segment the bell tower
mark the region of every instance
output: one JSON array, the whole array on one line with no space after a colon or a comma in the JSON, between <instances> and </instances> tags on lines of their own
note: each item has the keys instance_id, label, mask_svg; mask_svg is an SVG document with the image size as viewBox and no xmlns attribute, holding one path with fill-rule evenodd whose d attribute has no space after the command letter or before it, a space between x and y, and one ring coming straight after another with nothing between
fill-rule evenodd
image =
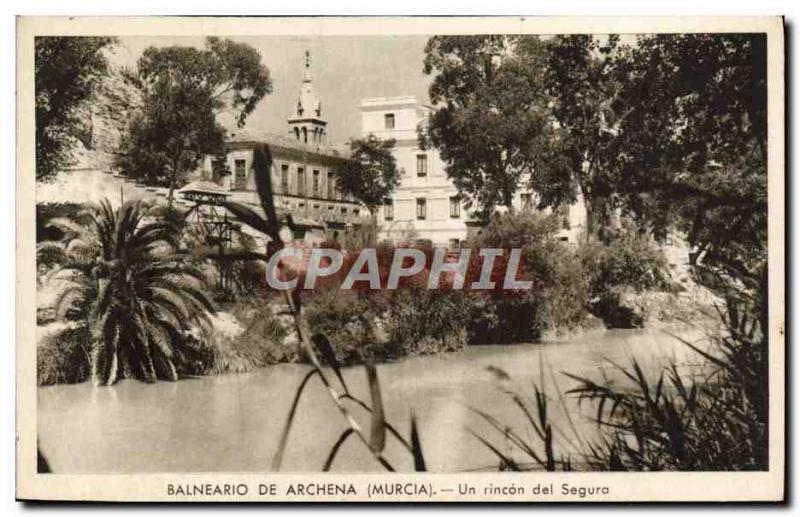
<instances>
[{"instance_id":1,"label":"bell tower","mask_svg":"<svg viewBox=\"0 0 800 517\"><path fill-rule=\"evenodd\" d=\"M327 122L322 118L321 107L321 102L318 96L314 93L310 71L311 62L310 53L306 50L304 64L304 76L296 102L288 119L290 136L298 142L318 147L326 141L326 130Z\"/></svg>"}]
</instances>

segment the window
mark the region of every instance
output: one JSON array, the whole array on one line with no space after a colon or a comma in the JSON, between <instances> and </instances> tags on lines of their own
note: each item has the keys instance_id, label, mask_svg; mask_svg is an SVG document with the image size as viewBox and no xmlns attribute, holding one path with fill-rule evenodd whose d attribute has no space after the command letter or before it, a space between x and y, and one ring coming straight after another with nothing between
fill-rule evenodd
<instances>
[{"instance_id":1,"label":"window","mask_svg":"<svg viewBox=\"0 0 800 517\"><path fill-rule=\"evenodd\" d=\"M416 198L416 215L418 220L422 220L426 219L427 214L426 205L426 198Z\"/></svg>"},{"instance_id":2,"label":"window","mask_svg":"<svg viewBox=\"0 0 800 517\"><path fill-rule=\"evenodd\" d=\"M305 179L305 173L304 168L298 166L297 171L297 195L303 196L306 194Z\"/></svg>"},{"instance_id":3,"label":"window","mask_svg":"<svg viewBox=\"0 0 800 517\"><path fill-rule=\"evenodd\" d=\"M236 159L234 163L235 175L235 183L234 187L237 189L244 189L246 185L246 160L242 159Z\"/></svg>"},{"instance_id":4,"label":"window","mask_svg":"<svg viewBox=\"0 0 800 517\"><path fill-rule=\"evenodd\" d=\"M522 209L526 211L530 211L532 207L532 197L530 193L522 193L521 196L522 205Z\"/></svg>"},{"instance_id":5,"label":"window","mask_svg":"<svg viewBox=\"0 0 800 517\"><path fill-rule=\"evenodd\" d=\"M289 164L282 164L281 167L280 179L281 185L281 193L285 194L289 194Z\"/></svg>"},{"instance_id":6,"label":"window","mask_svg":"<svg viewBox=\"0 0 800 517\"><path fill-rule=\"evenodd\" d=\"M327 198L329 199L333 199L335 198L334 187L334 182L333 177L330 171L328 171L327 174Z\"/></svg>"},{"instance_id":7,"label":"window","mask_svg":"<svg viewBox=\"0 0 800 517\"><path fill-rule=\"evenodd\" d=\"M417 154L416 160L417 176L423 177L427 175L427 155L423 154Z\"/></svg>"},{"instance_id":8,"label":"window","mask_svg":"<svg viewBox=\"0 0 800 517\"><path fill-rule=\"evenodd\" d=\"M452 238L454 239L449 239L449 248L454 250L459 248L460 246L460 240L456 238Z\"/></svg>"},{"instance_id":9,"label":"window","mask_svg":"<svg viewBox=\"0 0 800 517\"><path fill-rule=\"evenodd\" d=\"M461 214L461 206L460 199L458 196L450 197L450 218L460 218Z\"/></svg>"},{"instance_id":10,"label":"window","mask_svg":"<svg viewBox=\"0 0 800 517\"><path fill-rule=\"evenodd\" d=\"M341 214L344 216L348 215L347 214L347 209L348 208L345 207L341 208Z\"/></svg>"},{"instance_id":11,"label":"window","mask_svg":"<svg viewBox=\"0 0 800 517\"><path fill-rule=\"evenodd\" d=\"M395 127L395 115L392 113L387 113L389 114L385 114L384 119L385 125L385 129L394 129Z\"/></svg>"},{"instance_id":12,"label":"window","mask_svg":"<svg viewBox=\"0 0 800 517\"><path fill-rule=\"evenodd\" d=\"M392 199L386 199L384 206L384 220L393 220L394 216L394 207Z\"/></svg>"},{"instance_id":13,"label":"window","mask_svg":"<svg viewBox=\"0 0 800 517\"><path fill-rule=\"evenodd\" d=\"M312 191L314 197L320 197L321 193L320 192L320 170L313 170L312 174L313 176Z\"/></svg>"}]
</instances>

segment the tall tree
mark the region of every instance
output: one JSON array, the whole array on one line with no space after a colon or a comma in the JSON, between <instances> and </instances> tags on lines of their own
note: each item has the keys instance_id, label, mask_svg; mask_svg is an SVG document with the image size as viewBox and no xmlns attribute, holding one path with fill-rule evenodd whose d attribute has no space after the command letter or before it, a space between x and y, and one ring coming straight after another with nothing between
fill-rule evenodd
<instances>
[{"instance_id":1,"label":"tall tree","mask_svg":"<svg viewBox=\"0 0 800 517\"><path fill-rule=\"evenodd\" d=\"M86 120L81 118L81 111L92 98L95 87L108 70L108 63L102 51L114 42L114 38L45 36L35 38L35 113L36 179L44 181L50 180L60 171L73 164L72 151L79 133L85 129Z\"/></svg>"},{"instance_id":2,"label":"tall tree","mask_svg":"<svg viewBox=\"0 0 800 517\"><path fill-rule=\"evenodd\" d=\"M128 136L124 140L118 164L125 174L150 182L169 186L168 201L171 207L174 189L187 174L196 168L206 155L216 156L215 166L224 167L225 141L225 130L217 117L224 112L232 115L238 126L242 127L260 100L271 91L272 85L268 69L262 64L260 54L249 45L209 37L205 49L177 46L146 49L137 64L137 78L144 97L144 109L131 122Z\"/></svg>"},{"instance_id":3,"label":"tall tree","mask_svg":"<svg viewBox=\"0 0 800 517\"><path fill-rule=\"evenodd\" d=\"M547 41L547 54L544 78L548 101L551 135L539 150L531 178L533 187L540 194L540 207L557 207L575 203L578 193L586 208L587 235L593 235L607 223L615 204L614 190L615 184L614 170L615 154L620 148L615 145L617 133L615 109L620 84L615 70L620 39L615 34L600 39L590 35L557 35ZM520 52L525 53L528 48L522 47Z\"/></svg>"},{"instance_id":4,"label":"tall tree","mask_svg":"<svg viewBox=\"0 0 800 517\"><path fill-rule=\"evenodd\" d=\"M395 144L395 139L381 140L373 134L369 134L366 138L352 139L349 144L351 152L351 160L343 161L333 171L338 189L345 194L351 195L364 203L373 215L377 207L385 203L387 199L399 184L400 180L400 172L397 167L396 160L392 152Z\"/></svg>"},{"instance_id":5,"label":"tall tree","mask_svg":"<svg viewBox=\"0 0 800 517\"><path fill-rule=\"evenodd\" d=\"M435 75L428 93L436 108L427 121L427 127L420 128L420 139L423 146L434 145L444 161L447 173L476 214L487 220L497 205L511 206L514 195L525 177L533 172L534 159L550 133L544 84L545 43L535 37L489 35L485 36L434 36L425 47L424 73Z\"/></svg>"}]
</instances>

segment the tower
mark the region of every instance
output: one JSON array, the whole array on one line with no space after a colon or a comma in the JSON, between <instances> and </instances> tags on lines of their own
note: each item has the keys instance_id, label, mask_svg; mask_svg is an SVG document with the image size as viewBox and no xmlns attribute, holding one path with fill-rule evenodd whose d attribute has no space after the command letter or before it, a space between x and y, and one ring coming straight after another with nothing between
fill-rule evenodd
<instances>
[{"instance_id":1,"label":"tower","mask_svg":"<svg viewBox=\"0 0 800 517\"><path fill-rule=\"evenodd\" d=\"M327 122L322 118L321 109L321 102L318 96L314 93L310 73L310 54L305 51L304 76L296 103L288 119L290 136L301 143L313 145L319 147L325 140Z\"/></svg>"}]
</instances>

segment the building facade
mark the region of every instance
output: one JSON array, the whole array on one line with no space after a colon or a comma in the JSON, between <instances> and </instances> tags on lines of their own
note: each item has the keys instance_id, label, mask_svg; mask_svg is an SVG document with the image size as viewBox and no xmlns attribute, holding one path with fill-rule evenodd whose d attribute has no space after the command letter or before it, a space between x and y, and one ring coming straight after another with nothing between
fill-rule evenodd
<instances>
[{"instance_id":1,"label":"building facade","mask_svg":"<svg viewBox=\"0 0 800 517\"><path fill-rule=\"evenodd\" d=\"M433 108L419 103L414 96L399 97L363 99L360 105L363 137L372 134L383 140L395 139L394 155L401 174L401 180L390 201L382 207L378 217L384 237L396 241L420 239L430 241L435 245L456 247L467 238L469 217L451 180L447 178L443 164L437 152L432 149L421 149L418 142L417 128Z\"/></svg>"},{"instance_id":2,"label":"building facade","mask_svg":"<svg viewBox=\"0 0 800 517\"><path fill-rule=\"evenodd\" d=\"M287 120L287 135L243 131L231 133L226 157L229 175L216 177L211 157L206 158L200 174L202 179L213 181L229 193L231 200L250 204L260 209L254 165L255 150L262 145L266 146L271 157L271 175L276 209L292 214L298 233L290 235L286 227L282 233L285 241L302 239L311 244L327 239L335 239L350 225L362 223L367 213L362 204L350 196L343 195L337 188L333 172L336 166L346 159L344 151L329 144L327 140L327 123L323 116L321 100L314 91L309 69L311 63L306 54L306 70L296 101Z\"/></svg>"},{"instance_id":3,"label":"building facade","mask_svg":"<svg viewBox=\"0 0 800 517\"><path fill-rule=\"evenodd\" d=\"M379 219L384 237L398 241L419 239L429 241L438 246L458 247L474 232L479 230L479 224L469 213L459 197L457 189L447 176L444 163L435 149L423 149L419 146L417 128L426 122L432 107L418 102L414 96L363 99L360 105L363 136L373 134L381 139L396 139L394 154L401 173L401 180L390 201L382 207ZM581 210L583 205L579 202L563 211L563 224L557 238L575 243L585 224L585 211ZM535 198L530 189L521 188L516 194L512 204L517 210L534 210Z\"/></svg>"}]
</instances>

